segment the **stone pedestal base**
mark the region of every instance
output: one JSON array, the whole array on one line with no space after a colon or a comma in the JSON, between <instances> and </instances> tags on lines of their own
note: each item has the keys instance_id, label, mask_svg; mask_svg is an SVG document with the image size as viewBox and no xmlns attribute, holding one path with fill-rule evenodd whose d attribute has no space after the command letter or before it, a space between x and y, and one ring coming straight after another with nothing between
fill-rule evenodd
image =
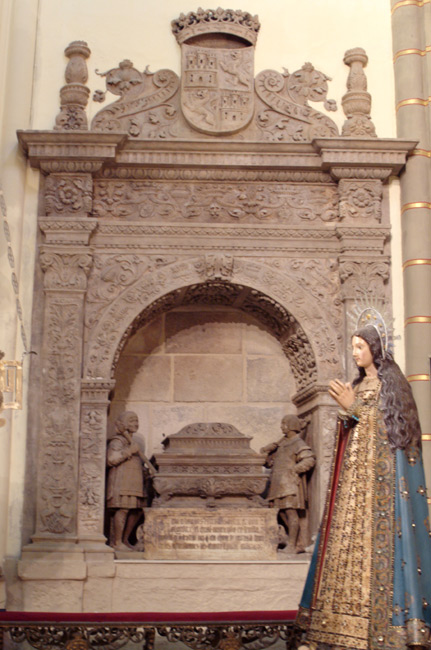
<instances>
[{"instance_id":1,"label":"stone pedestal base","mask_svg":"<svg viewBox=\"0 0 431 650\"><path fill-rule=\"evenodd\" d=\"M277 556L278 534L277 511L273 509L259 508L247 508L208 510L201 508L150 508L145 510L144 537L145 559L154 560L275 560Z\"/></svg>"},{"instance_id":2,"label":"stone pedestal base","mask_svg":"<svg viewBox=\"0 0 431 650\"><path fill-rule=\"evenodd\" d=\"M279 553L277 560L265 561L206 561L113 560L109 563L87 563L87 575L76 575L74 580L70 573L53 576L48 569L44 575L28 566L24 576L13 576L12 566L6 576L8 584L8 609L47 612L192 612L273 611L296 610L300 600L311 556L304 554L288 560ZM69 565L71 571L74 567L70 560Z\"/></svg>"}]
</instances>

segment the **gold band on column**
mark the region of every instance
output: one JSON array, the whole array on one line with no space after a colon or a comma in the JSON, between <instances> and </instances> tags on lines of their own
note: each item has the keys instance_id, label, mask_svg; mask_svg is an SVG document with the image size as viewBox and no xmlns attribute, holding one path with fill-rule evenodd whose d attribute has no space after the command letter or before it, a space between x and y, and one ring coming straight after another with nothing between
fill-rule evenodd
<instances>
[{"instance_id":1,"label":"gold band on column","mask_svg":"<svg viewBox=\"0 0 431 650\"><path fill-rule=\"evenodd\" d=\"M393 62L395 63L395 61L399 58L403 56L415 54L414 55L424 56L429 53L431 53L431 46L425 46L427 47L423 50L416 48L412 48L401 50L396 53L393 58Z\"/></svg>"},{"instance_id":2,"label":"gold band on column","mask_svg":"<svg viewBox=\"0 0 431 650\"><path fill-rule=\"evenodd\" d=\"M411 156L422 156L426 157L431 158L431 151L423 149L421 149L417 148L419 149L415 149L408 155Z\"/></svg>"},{"instance_id":3,"label":"gold band on column","mask_svg":"<svg viewBox=\"0 0 431 650\"><path fill-rule=\"evenodd\" d=\"M401 0L395 4L391 11L392 14L398 9L402 7L412 5L420 8L427 4L429 4L430 0Z\"/></svg>"},{"instance_id":4,"label":"gold band on column","mask_svg":"<svg viewBox=\"0 0 431 650\"><path fill-rule=\"evenodd\" d=\"M408 260L403 264L402 269L403 271L408 268L412 266L414 266L431 265L431 259L412 259Z\"/></svg>"},{"instance_id":5,"label":"gold band on column","mask_svg":"<svg viewBox=\"0 0 431 650\"><path fill-rule=\"evenodd\" d=\"M412 324L418 324L416 323L425 324L431 324L431 316L411 316L406 319L404 325L405 326Z\"/></svg>"},{"instance_id":6,"label":"gold band on column","mask_svg":"<svg viewBox=\"0 0 431 650\"><path fill-rule=\"evenodd\" d=\"M406 106L415 105L426 107L430 104L431 100L431 96L426 99L422 98L407 98L403 100L400 101L396 106L396 111L397 111L401 108Z\"/></svg>"},{"instance_id":7,"label":"gold band on column","mask_svg":"<svg viewBox=\"0 0 431 650\"><path fill-rule=\"evenodd\" d=\"M430 375L428 374L411 374L406 377L409 382L418 381L430 381Z\"/></svg>"},{"instance_id":8,"label":"gold band on column","mask_svg":"<svg viewBox=\"0 0 431 650\"><path fill-rule=\"evenodd\" d=\"M427 433L423 433L422 436L422 441L431 441L431 434Z\"/></svg>"},{"instance_id":9,"label":"gold band on column","mask_svg":"<svg viewBox=\"0 0 431 650\"><path fill-rule=\"evenodd\" d=\"M421 201L423 202L414 202L408 203L403 205L401 209L401 214L408 210L423 208L427 209L431 209L431 202L427 202Z\"/></svg>"}]
</instances>

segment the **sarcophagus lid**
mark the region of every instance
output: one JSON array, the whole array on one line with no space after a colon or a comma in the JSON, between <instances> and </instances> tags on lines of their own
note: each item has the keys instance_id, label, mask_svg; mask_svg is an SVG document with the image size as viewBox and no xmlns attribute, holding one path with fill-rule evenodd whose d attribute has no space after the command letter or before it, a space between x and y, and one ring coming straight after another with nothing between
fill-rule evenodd
<instances>
[{"instance_id":1,"label":"sarcophagus lid","mask_svg":"<svg viewBox=\"0 0 431 650\"><path fill-rule=\"evenodd\" d=\"M264 504L260 496L265 488L267 478L262 470L265 456L254 451L250 446L251 437L243 434L230 424L218 423L196 423L185 426L179 432L168 437L164 440L165 450L160 454L156 454L156 460L159 470L154 480L154 486L159 496L153 503L154 506L192 506L213 507L219 504L225 506L238 506Z\"/></svg>"}]
</instances>

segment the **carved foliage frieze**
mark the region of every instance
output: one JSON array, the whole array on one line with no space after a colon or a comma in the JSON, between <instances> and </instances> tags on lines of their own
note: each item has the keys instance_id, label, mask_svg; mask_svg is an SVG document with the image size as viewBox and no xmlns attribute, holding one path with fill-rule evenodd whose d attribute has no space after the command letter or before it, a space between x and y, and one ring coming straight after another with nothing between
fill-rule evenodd
<instances>
[{"instance_id":1,"label":"carved foliage frieze","mask_svg":"<svg viewBox=\"0 0 431 650\"><path fill-rule=\"evenodd\" d=\"M224 222L281 223L304 224L310 222L329 222L338 220L338 198L336 186L327 184L302 184L242 183L236 184L226 183L169 182L98 180L95 184L93 214L100 219L118 219L151 220L167 222L187 221L192 222Z\"/></svg>"},{"instance_id":2,"label":"carved foliage frieze","mask_svg":"<svg viewBox=\"0 0 431 650\"><path fill-rule=\"evenodd\" d=\"M90 213L92 208L92 179L91 174L51 174L46 178L45 193L45 202L46 214L54 216L67 214L68 215L80 213Z\"/></svg>"},{"instance_id":3,"label":"carved foliage frieze","mask_svg":"<svg viewBox=\"0 0 431 650\"><path fill-rule=\"evenodd\" d=\"M382 208L381 204L382 196L382 182L379 180L369 180L365 181L341 179L339 182L340 204L340 218L344 221L355 221L361 219L376 221L380 223L382 216Z\"/></svg>"}]
</instances>

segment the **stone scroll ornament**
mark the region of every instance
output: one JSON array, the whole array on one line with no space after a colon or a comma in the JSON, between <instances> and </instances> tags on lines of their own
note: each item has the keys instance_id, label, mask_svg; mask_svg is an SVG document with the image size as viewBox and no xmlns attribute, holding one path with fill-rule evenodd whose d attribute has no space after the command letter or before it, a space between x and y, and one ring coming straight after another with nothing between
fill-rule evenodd
<instances>
[{"instance_id":1,"label":"stone scroll ornament","mask_svg":"<svg viewBox=\"0 0 431 650\"><path fill-rule=\"evenodd\" d=\"M211 136L247 139L258 141L309 141L316 137L329 137L339 135L335 123L325 115L311 108L308 102L323 102L327 111L337 110L335 101L327 99L329 77L315 69L311 63L305 63L300 70L290 73L285 68L283 74L267 69L254 78L254 52L260 25L257 16L238 10L199 10L172 20L172 30L181 48L182 73L180 78L171 70L163 70L153 73L146 68L142 73L128 60L122 61L117 68L99 74L106 78L107 90L119 96L118 100L97 113L90 128L99 131L121 131L136 139L207 138ZM97 90L92 98L96 101L105 101L105 91Z\"/></svg>"}]
</instances>

